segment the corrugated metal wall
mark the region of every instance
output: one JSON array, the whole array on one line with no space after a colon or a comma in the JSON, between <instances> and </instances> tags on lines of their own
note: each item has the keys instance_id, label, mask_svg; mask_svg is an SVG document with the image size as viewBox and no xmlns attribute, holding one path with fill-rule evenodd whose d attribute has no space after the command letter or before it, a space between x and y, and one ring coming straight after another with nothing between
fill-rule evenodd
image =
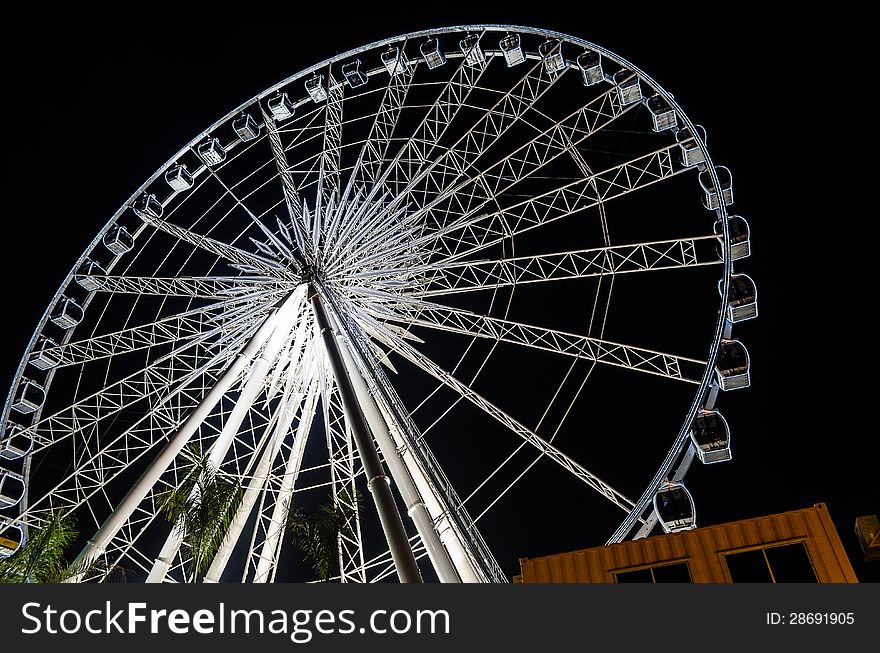
<instances>
[{"instance_id":1,"label":"corrugated metal wall","mask_svg":"<svg viewBox=\"0 0 880 653\"><path fill-rule=\"evenodd\" d=\"M693 530L561 554L521 560L521 582L530 583L548 582L614 583L613 572L664 562L687 561L694 582L730 582L722 557L724 553L775 543L803 541L811 559L819 582L858 582L825 505L821 503L809 508L700 528Z\"/></svg>"}]
</instances>

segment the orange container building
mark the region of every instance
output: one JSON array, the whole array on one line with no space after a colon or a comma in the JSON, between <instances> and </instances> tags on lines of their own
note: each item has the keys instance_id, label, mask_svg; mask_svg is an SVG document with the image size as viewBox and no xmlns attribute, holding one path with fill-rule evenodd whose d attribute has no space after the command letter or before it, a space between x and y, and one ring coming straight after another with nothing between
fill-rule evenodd
<instances>
[{"instance_id":1,"label":"orange container building","mask_svg":"<svg viewBox=\"0 0 880 653\"><path fill-rule=\"evenodd\" d=\"M560 554L520 559L521 573L513 582L530 583L693 582L697 583L780 582L857 583L857 579L824 503L819 503L810 508L775 514Z\"/></svg>"}]
</instances>

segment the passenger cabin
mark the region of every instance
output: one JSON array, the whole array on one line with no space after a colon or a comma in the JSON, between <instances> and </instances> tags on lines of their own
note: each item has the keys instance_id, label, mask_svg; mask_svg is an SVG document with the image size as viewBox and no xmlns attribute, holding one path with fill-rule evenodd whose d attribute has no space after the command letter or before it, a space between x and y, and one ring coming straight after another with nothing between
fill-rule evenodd
<instances>
[{"instance_id":1,"label":"passenger cabin","mask_svg":"<svg viewBox=\"0 0 880 653\"><path fill-rule=\"evenodd\" d=\"M584 86L592 86L604 80L604 73L602 66L601 55L597 52L588 50L579 55L576 60L576 64L582 73L583 79Z\"/></svg>"},{"instance_id":2,"label":"passenger cabin","mask_svg":"<svg viewBox=\"0 0 880 653\"><path fill-rule=\"evenodd\" d=\"M506 63L508 67L512 67L524 62L526 57L521 45L521 40L519 34L508 34L499 41L499 47L504 57Z\"/></svg>"},{"instance_id":3,"label":"passenger cabin","mask_svg":"<svg viewBox=\"0 0 880 653\"><path fill-rule=\"evenodd\" d=\"M19 385L17 393L11 407L22 414L29 414L38 410L42 405L45 400L45 391L42 385L28 379L23 379Z\"/></svg>"},{"instance_id":4,"label":"passenger cabin","mask_svg":"<svg viewBox=\"0 0 880 653\"><path fill-rule=\"evenodd\" d=\"M702 463L709 464L731 460L730 438L728 424L721 414L716 411L701 410L693 422L690 433L691 439L698 457Z\"/></svg>"},{"instance_id":5,"label":"passenger cabin","mask_svg":"<svg viewBox=\"0 0 880 653\"><path fill-rule=\"evenodd\" d=\"M696 525L695 508L693 500L685 486L681 483L666 482L661 485L654 497L654 509L664 533L670 533L693 529Z\"/></svg>"},{"instance_id":6,"label":"passenger cabin","mask_svg":"<svg viewBox=\"0 0 880 653\"><path fill-rule=\"evenodd\" d=\"M22 524L12 524L4 519L0 518L0 558L8 557L15 553L24 541L24 530Z\"/></svg>"},{"instance_id":7,"label":"passenger cabin","mask_svg":"<svg viewBox=\"0 0 880 653\"><path fill-rule=\"evenodd\" d=\"M538 48L539 54L544 61L546 70L549 75L556 75L565 69L566 63L562 51L562 42L556 39L547 39Z\"/></svg>"},{"instance_id":8,"label":"passenger cabin","mask_svg":"<svg viewBox=\"0 0 880 653\"><path fill-rule=\"evenodd\" d=\"M349 87L353 89L366 85L368 81L367 76L360 70L361 62L359 59L347 63L342 66L341 70L344 78Z\"/></svg>"},{"instance_id":9,"label":"passenger cabin","mask_svg":"<svg viewBox=\"0 0 880 653\"><path fill-rule=\"evenodd\" d=\"M471 66L477 66L481 65L486 61L486 57L479 44L479 35L475 34L469 34L463 39L459 43L461 50L465 56L466 63Z\"/></svg>"},{"instance_id":10,"label":"passenger cabin","mask_svg":"<svg viewBox=\"0 0 880 653\"><path fill-rule=\"evenodd\" d=\"M267 100L267 106L273 118L277 121L284 120L293 116L295 111L295 107L289 99L287 94L280 92Z\"/></svg>"},{"instance_id":11,"label":"passenger cabin","mask_svg":"<svg viewBox=\"0 0 880 653\"><path fill-rule=\"evenodd\" d=\"M439 47L439 42L437 38L433 38L423 42L420 46L420 52L429 69L434 69L446 64L446 59Z\"/></svg>"},{"instance_id":12,"label":"passenger cabin","mask_svg":"<svg viewBox=\"0 0 880 653\"><path fill-rule=\"evenodd\" d=\"M197 153L199 157L208 168L221 163L226 159L226 152L217 138L212 138L200 144L197 148Z\"/></svg>"},{"instance_id":13,"label":"passenger cabin","mask_svg":"<svg viewBox=\"0 0 880 653\"><path fill-rule=\"evenodd\" d=\"M747 350L738 340L732 339L722 340L716 363L716 378L721 389L725 391L744 388L750 385L749 369L750 363Z\"/></svg>"},{"instance_id":14,"label":"passenger cabin","mask_svg":"<svg viewBox=\"0 0 880 653\"><path fill-rule=\"evenodd\" d=\"M260 134L261 128L253 117L246 113L244 113L234 120L232 124L233 129L236 133L242 142L247 142L256 139Z\"/></svg>"},{"instance_id":15,"label":"passenger cabin","mask_svg":"<svg viewBox=\"0 0 880 653\"><path fill-rule=\"evenodd\" d=\"M134 240L132 236L125 227L119 225L115 225L103 236L103 243L108 250L116 255L120 255L129 251L133 248Z\"/></svg>"},{"instance_id":16,"label":"passenger cabin","mask_svg":"<svg viewBox=\"0 0 880 653\"><path fill-rule=\"evenodd\" d=\"M685 128L676 133L676 139L681 151L682 160L682 164L687 167L691 167L699 165L705 162L705 156L696 137L690 129Z\"/></svg>"},{"instance_id":17,"label":"passenger cabin","mask_svg":"<svg viewBox=\"0 0 880 653\"><path fill-rule=\"evenodd\" d=\"M704 191L704 197L703 202L705 207L709 210L715 210L720 208L723 202L723 206L730 206L733 202L733 195L732 176L728 168L721 166L717 166L715 170L717 174L720 186L720 195L712 180L709 170L703 170L699 176L699 182Z\"/></svg>"},{"instance_id":18,"label":"passenger cabin","mask_svg":"<svg viewBox=\"0 0 880 653\"><path fill-rule=\"evenodd\" d=\"M305 81L304 85L308 94L315 103L319 103L327 99L327 91L324 84L324 76L321 74L315 74Z\"/></svg>"},{"instance_id":19,"label":"passenger cabin","mask_svg":"<svg viewBox=\"0 0 880 653\"><path fill-rule=\"evenodd\" d=\"M40 336L37 341L35 348L29 360L30 364L40 370L46 370L55 367L60 361L57 354L51 351L58 344L53 340L45 336Z\"/></svg>"},{"instance_id":20,"label":"passenger cabin","mask_svg":"<svg viewBox=\"0 0 880 653\"><path fill-rule=\"evenodd\" d=\"M754 318L758 316L756 286L752 279L744 274L735 274L731 276L728 303L727 316L730 321L734 323ZM719 280L719 292L722 284Z\"/></svg>"},{"instance_id":21,"label":"passenger cabin","mask_svg":"<svg viewBox=\"0 0 880 653\"><path fill-rule=\"evenodd\" d=\"M623 107L642 100L642 95L639 76L624 67L613 76L614 82L617 86L618 98Z\"/></svg>"},{"instance_id":22,"label":"passenger cabin","mask_svg":"<svg viewBox=\"0 0 880 653\"><path fill-rule=\"evenodd\" d=\"M91 291L98 290L102 285L92 277L106 275L106 270L97 262L89 258L86 258L75 277L78 284L87 291Z\"/></svg>"},{"instance_id":23,"label":"passenger cabin","mask_svg":"<svg viewBox=\"0 0 880 653\"><path fill-rule=\"evenodd\" d=\"M161 217L163 213L163 206L153 193L145 193L132 204L132 208L139 217L143 217L157 219Z\"/></svg>"},{"instance_id":24,"label":"passenger cabin","mask_svg":"<svg viewBox=\"0 0 880 653\"><path fill-rule=\"evenodd\" d=\"M735 261L750 256L750 233L747 221L743 217L736 215L728 217L728 227L730 239L731 259ZM716 221L713 229L715 234L720 237L723 233L722 224L720 220Z\"/></svg>"},{"instance_id":25,"label":"passenger cabin","mask_svg":"<svg viewBox=\"0 0 880 653\"><path fill-rule=\"evenodd\" d=\"M0 509L8 508L17 505L21 500L24 494L25 486L24 479L21 475L5 469L0 468Z\"/></svg>"},{"instance_id":26,"label":"passenger cabin","mask_svg":"<svg viewBox=\"0 0 880 653\"><path fill-rule=\"evenodd\" d=\"M193 186L193 178L185 165L180 164L168 169L165 174L165 181L173 190L179 192L187 190Z\"/></svg>"},{"instance_id":27,"label":"passenger cabin","mask_svg":"<svg viewBox=\"0 0 880 653\"><path fill-rule=\"evenodd\" d=\"M655 94L647 100L646 105L652 116L653 124L653 130L659 132L675 128L677 124L676 112L660 94Z\"/></svg>"},{"instance_id":28,"label":"passenger cabin","mask_svg":"<svg viewBox=\"0 0 880 653\"><path fill-rule=\"evenodd\" d=\"M84 316L83 308L74 300L66 296L62 295L55 307L50 316L51 321L61 328L66 329L73 328L81 322Z\"/></svg>"},{"instance_id":29,"label":"passenger cabin","mask_svg":"<svg viewBox=\"0 0 880 653\"><path fill-rule=\"evenodd\" d=\"M391 47L380 55L382 62L390 76L393 76L410 72L410 68L408 60L405 55L398 47Z\"/></svg>"},{"instance_id":30,"label":"passenger cabin","mask_svg":"<svg viewBox=\"0 0 880 653\"><path fill-rule=\"evenodd\" d=\"M29 434L25 433L22 427L11 421L7 423L7 427L0 444L0 457L7 459L18 459L30 453L33 447L33 439Z\"/></svg>"}]
</instances>

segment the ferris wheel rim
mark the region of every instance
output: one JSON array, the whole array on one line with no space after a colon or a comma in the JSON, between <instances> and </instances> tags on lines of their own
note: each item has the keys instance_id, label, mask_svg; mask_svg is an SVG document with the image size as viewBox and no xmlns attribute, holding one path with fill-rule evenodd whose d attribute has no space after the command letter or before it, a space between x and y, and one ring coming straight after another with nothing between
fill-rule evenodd
<instances>
[{"instance_id":1,"label":"ferris wheel rim","mask_svg":"<svg viewBox=\"0 0 880 653\"><path fill-rule=\"evenodd\" d=\"M191 150L218 127L292 82L302 79L331 64L348 59L361 53L413 39L444 34L486 30L495 32L516 31L555 38L593 50L630 69L648 84L674 108L685 127L695 130L695 126L671 94L640 69L618 55L586 40L556 31L513 25L487 24L474 24L438 28L407 33L376 41L330 57L277 83L238 106L201 132L175 154L141 185L113 215L86 248L67 275L50 301L29 342L17 370L3 409L3 425L9 420L10 404L23 378L26 365L49 319L51 310L67 288L75 282L74 277L90 253L99 246L107 233L130 206L139 197L186 152ZM726 207L723 203L716 210L722 227L723 271L721 280L719 316L709 349L706 367L698 389L685 417L681 428L651 485L647 487L612 539L624 537L620 529L632 527L646 508L657 488L686 449L689 428L712 384L714 371L712 363L717 358L725 324L723 308L728 304L730 277L733 271ZM697 138L699 147L705 157L708 172L716 188L720 188L720 182L709 152L704 142ZM51 384L51 379L46 385L47 392Z\"/></svg>"}]
</instances>

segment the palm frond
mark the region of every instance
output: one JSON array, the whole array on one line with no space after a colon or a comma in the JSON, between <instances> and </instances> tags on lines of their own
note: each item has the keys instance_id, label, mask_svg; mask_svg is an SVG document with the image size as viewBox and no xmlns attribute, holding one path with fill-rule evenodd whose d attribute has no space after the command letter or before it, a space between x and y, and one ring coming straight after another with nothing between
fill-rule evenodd
<instances>
[{"instance_id":1,"label":"palm frond","mask_svg":"<svg viewBox=\"0 0 880 653\"><path fill-rule=\"evenodd\" d=\"M40 527L32 528L28 539L13 555L0 560L0 583L54 583L61 582L70 575L64 555L66 550L78 537L74 519L59 510L48 515Z\"/></svg>"},{"instance_id":2,"label":"palm frond","mask_svg":"<svg viewBox=\"0 0 880 653\"><path fill-rule=\"evenodd\" d=\"M223 541L243 498L243 490L239 482L219 475L205 454L192 445L186 453L193 461L192 467L178 487L161 494L158 499L167 520L177 524L183 534L183 540L190 550L191 558L189 573L194 578L204 574Z\"/></svg>"}]
</instances>

